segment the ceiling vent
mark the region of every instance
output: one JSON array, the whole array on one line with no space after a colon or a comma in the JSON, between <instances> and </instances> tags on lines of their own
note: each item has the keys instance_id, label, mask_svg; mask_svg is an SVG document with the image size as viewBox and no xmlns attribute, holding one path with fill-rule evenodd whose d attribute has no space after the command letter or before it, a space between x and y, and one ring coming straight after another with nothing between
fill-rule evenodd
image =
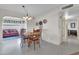
<instances>
[{"instance_id":1,"label":"ceiling vent","mask_svg":"<svg viewBox=\"0 0 79 59\"><path fill-rule=\"evenodd\" d=\"M73 4L69 4L69 5L62 7L62 10L70 8L74 6Z\"/></svg>"}]
</instances>

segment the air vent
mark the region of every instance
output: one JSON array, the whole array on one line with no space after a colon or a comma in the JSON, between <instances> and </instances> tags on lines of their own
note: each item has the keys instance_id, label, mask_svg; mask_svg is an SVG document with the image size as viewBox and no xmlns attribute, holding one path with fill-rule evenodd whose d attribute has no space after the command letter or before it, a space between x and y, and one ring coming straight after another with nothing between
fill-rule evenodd
<instances>
[{"instance_id":1,"label":"air vent","mask_svg":"<svg viewBox=\"0 0 79 59\"><path fill-rule=\"evenodd\" d=\"M62 7L62 9L67 9L73 7L73 4L69 4L69 5Z\"/></svg>"}]
</instances>

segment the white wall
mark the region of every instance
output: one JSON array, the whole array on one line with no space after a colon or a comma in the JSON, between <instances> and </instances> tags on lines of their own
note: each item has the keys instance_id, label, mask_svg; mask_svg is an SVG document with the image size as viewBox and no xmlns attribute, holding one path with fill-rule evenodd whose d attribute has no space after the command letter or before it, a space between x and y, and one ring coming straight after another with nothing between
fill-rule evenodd
<instances>
[{"instance_id":1,"label":"white wall","mask_svg":"<svg viewBox=\"0 0 79 59\"><path fill-rule=\"evenodd\" d=\"M58 10L51 11L48 13L37 18L37 21L45 19L47 19L48 22L46 22L48 23L43 26L43 35L42 39L51 43L59 45L61 42L59 28L59 14L60 10L56 9Z\"/></svg>"}]
</instances>

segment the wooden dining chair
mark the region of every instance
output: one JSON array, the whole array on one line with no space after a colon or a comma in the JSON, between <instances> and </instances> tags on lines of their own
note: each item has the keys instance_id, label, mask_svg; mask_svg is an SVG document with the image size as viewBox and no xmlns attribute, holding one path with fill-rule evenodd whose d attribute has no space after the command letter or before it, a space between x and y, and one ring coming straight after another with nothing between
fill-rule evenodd
<instances>
[{"instance_id":1,"label":"wooden dining chair","mask_svg":"<svg viewBox=\"0 0 79 59\"><path fill-rule=\"evenodd\" d=\"M34 51L35 49L35 45L38 44L39 44L39 48L40 46L40 38L41 34L40 36L40 31L33 31L33 33L28 36L28 48L33 42L34 46Z\"/></svg>"}]
</instances>

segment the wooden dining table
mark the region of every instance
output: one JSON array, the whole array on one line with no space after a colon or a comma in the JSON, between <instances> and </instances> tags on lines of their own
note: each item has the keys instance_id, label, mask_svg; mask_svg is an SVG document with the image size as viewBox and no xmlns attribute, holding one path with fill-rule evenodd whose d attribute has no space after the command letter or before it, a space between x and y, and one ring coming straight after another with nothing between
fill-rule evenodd
<instances>
[{"instance_id":1,"label":"wooden dining table","mask_svg":"<svg viewBox=\"0 0 79 59\"><path fill-rule=\"evenodd\" d=\"M40 32L28 32L27 35L28 33L27 37L28 36L27 42L28 40L27 44L28 42L28 48L33 42L34 46L34 51L36 48L35 47L36 43L39 44L39 48L40 46Z\"/></svg>"}]
</instances>

